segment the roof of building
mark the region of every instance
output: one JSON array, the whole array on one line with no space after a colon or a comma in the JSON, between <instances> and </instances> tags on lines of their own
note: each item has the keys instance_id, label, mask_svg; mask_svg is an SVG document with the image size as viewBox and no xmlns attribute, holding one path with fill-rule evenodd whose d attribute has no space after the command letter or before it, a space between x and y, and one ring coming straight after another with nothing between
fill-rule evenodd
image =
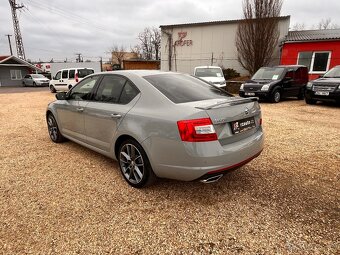
<instances>
[{"instance_id":1,"label":"roof of building","mask_svg":"<svg viewBox=\"0 0 340 255\"><path fill-rule=\"evenodd\" d=\"M43 72L43 70L28 62L24 60L19 58L12 55L13 56L0 56L0 66L3 65L12 65L10 64L6 64L6 60L7 61L11 59L19 63L19 65L26 66L30 68L39 72Z\"/></svg>"},{"instance_id":2,"label":"roof of building","mask_svg":"<svg viewBox=\"0 0 340 255\"><path fill-rule=\"evenodd\" d=\"M161 25L160 28L173 28L187 26L185 27L192 26L202 26L211 25L228 24L233 24L238 23L241 21L243 21L243 19L238 19L236 20L229 20L211 21L206 22L190 23L175 24L165 25ZM283 20L290 19L290 18L289 14L288 16L282 16L278 18L281 20Z\"/></svg>"},{"instance_id":3,"label":"roof of building","mask_svg":"<svg viewBox=\"0 0 340 255\"><path fill-rule=\"evenodd\" d=\"M285 40L287 42L297 42L312 41L333 40L339 40L340 38L340 29L325 29L323 30L311 30L293 31L289 31L289 32Z\"/></svg>"}]
</instances>

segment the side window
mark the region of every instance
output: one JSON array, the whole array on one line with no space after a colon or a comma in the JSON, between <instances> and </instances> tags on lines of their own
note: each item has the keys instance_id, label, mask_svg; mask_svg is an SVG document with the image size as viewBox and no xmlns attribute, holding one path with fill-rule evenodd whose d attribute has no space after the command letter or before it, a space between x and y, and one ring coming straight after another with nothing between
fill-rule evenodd
<instances>
[{"instance_id":1,"label":"side window","mask_svg":"<svg viewBox=\"0 0 340 255\"><path fill-rule=\"evenodd\" d=\"M97 80L98 80L99 76L93 76L83 80L74 87L70 92L69 99L72 100L88 100L91 92L95 85Z\"/></svg>"},{"instance_id":2,"label":"side window","mask_svg":"<svg viewBox=\"0 0 340 255\"><path fill-rule=\"evenodd\" d=\"M62 77L63 79L67 79L68 77L68 70L64 70L63 72L62 70Z\"/></svg>"},{"instance_id":3,"label":"side window","mask_svg":"<svg viewBox=\"0 0 340 255\"><path fill-rule=\"evenodd\" d=\"M61 71L59 71L56 75L55 77L57 81L58 80L61 79Z\"/></svg>"},{"instance_id":4,"label":"side window","mask_svg":"<svg viewBox=\"0 0 340 255\"><path fill-rule=\"evenodd\" d=\"M294 79L294 71L288 71L285 76L285 78L290 78Z\"/></svg>"},{"instance_id":5,"label":"side window","mask_svg":"<svg viewBox=\"0 0 340 255\"><path fill-rule=\"evenodd\" d=\"M23 78L28 79L30 78L30 75L27 75Z\"/></svg>"},{"instance_id":6,"label":"side window","mask_svg":"<svg viewBox=\"0 0 340 255\"><path fill-rule=\"evenodd\" d=\"M119 76L113 75L105 75L100 84L97 92L94 99L97 101L103 102L118 103L122 90L127 80L124 78Z\"/></svg>"},{"instance_id":7,"label":"side window","mask_svg":"<svg viewBox=\"0 0 340 255\"><path fill-rule=\"evenodd\" d=\"M126 104L130 102L139 92L135 86L129 81L127 81L124 87L120 97L119 102L121 104Z\"/></svg>"},{"instance_id":8,"label":"side window","mask_svg":"<svg viewBox=\"0 0 340 255\"><path fill-rule=\"evenodd\" d=\"M73 69L71 70L69 70L69 79L74 79L75 77L75 70Z\"/></svg>"}]
</instances>

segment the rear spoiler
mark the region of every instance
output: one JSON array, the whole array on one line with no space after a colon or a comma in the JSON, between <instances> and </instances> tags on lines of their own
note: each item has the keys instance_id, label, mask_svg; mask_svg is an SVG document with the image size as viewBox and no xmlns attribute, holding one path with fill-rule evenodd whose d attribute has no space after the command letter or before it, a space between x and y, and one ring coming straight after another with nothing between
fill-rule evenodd
<instances>
[{"instance_id":1,"label":"rear spoiler","mask_svg":"<svg viewBox=\"0 0 340 255\"><path fill-rule=\"evenodd\" d=\"M229 105L229 106L242 104L252 102L258 101L258 98L256 97L250 97L248 98L242 98L229 101L229 100L223 102L217 103L203 107L195 107L195 108L204 110L208 110L211 109L216 108L223 105Z\"/></svg>"}]
</instances>

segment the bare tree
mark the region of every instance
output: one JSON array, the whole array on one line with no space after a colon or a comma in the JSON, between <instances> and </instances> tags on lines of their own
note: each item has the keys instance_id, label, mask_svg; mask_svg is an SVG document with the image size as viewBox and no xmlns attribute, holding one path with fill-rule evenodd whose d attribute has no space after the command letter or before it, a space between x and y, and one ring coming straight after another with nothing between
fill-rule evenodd
<instances>
[{"instance_id":1,"label":"bare tree","mask_svg":"<svg viewBox=\"0 0 340 255\"><path fill-rule=\"evenodd\" d=\"M295 23L292 28L291 30L293 31L297 31L306 30L306 26L305 23Z\"/></svg>"},{"instance_id":2,"label":"bare tree","mask_svg":"<svg viewBox=\"0 0 340 255\"><path fill-rule=\"evenodd\" d=\"M147 27L138 35L138 39L140 42L140 46L142 53L143 58L144 58L148 60L154 59L158 60L160 56L159 55L160 48L161 42L161 34L159 29L152 27L154 28Z\"/></svg>"},{"instance_id":3,"label":"bare tree","mask_svg":"<svg viewBox=\"0 0 340 255\"><path fill-rule=\"evenodd\" d=\"M251 74L253 74L261 67L269 64L275 48L276 48L278 42L279 34L278 24L283 0L243 0L243 8L244 20L240 22L237 30L236 39L236 47L238 51L238 60L242 67L246 69Z\"/></svg>"},{"instance_id":4,"label":"bare tree","mask_svg":"<svg viewBox=\"0 0 340 255\"><path fill-rule=\"evenodd\" d=\"M117 63L122 67L122 65L124 58L127 53L124 46L119 46L115 44L107 51L112 55L112 63L116 62Z\"/></svg>"},{"instance_id":5,"label":"bare tree","mask_svg":"<svg viewBox=\"0 0 340 255\"><path fill-rule=\"evenodd\" d=\"M332 23L332 22L331 18L325 18L327 19L323 19L316 25L316 29L322 30L325 29L336 29L340 27L336 24Z\"/></svg>"},{"instance_id":6,"label":"bare tree","mask_svg":"<svg viewBox=\"0 0 340 255\"><path fill-rule=\"evenodd\" d=\"M138 45L136 45L132 47L130 47L130 51L136 55L138 59L139 57L141 60L142 56L142 51L141 46L137 44Z\"/></svg>"}]
</instances>

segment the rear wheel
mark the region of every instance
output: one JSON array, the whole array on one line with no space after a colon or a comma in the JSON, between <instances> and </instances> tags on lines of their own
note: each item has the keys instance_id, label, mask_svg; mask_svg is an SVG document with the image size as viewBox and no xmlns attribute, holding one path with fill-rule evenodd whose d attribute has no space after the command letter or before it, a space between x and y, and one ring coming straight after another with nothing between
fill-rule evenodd
<instances>
[{"instance_id":1,"label":"rear wheel","mask_svg":"<svg viewBox=\"0 0 340 255\"><path fill-rule=\"evenodd\" d=\"M119 148L118 157L119 164L121 172L125 180L133 187L137 188L141 188L150 185L155 181L156 177L153 171L147 156L144 150L139 143L134 140L130 139L122 143Z\"/></svg>"},{"instance_id":2,"label":"rear wheel","mask_svg":"<svg viewBox=\"0 0 340 255\"><path fill-rule=\"evenodd\" d=\"M303 88L301 88L299 93L298 96L298 100L303 100L305 96L305 89Z\"/></svg>"},{"instance_id":3,"label":"rear wheel","mask_svg":"<svg viewBox=\"0 0 340 255\"><path fill-rule=\"evenodd\" d=\"M270 101L273 103L277 103L280 102L281 98L281 92L280 88L275 88L272 93L270 97Z\"/></svg>"},{"instance_id":4,"label":"rear wheel","mask_svg":"<svg viewBox=\"0 0 340 255\"><path fill-rule=\"evenodd\" d=\"M25 86L26 88L26 83L25 82L22 83L24 88Z\"/></svg>"},{"instance_id":5,"label":"rear wheel","mask_svg":"<svg viewBox=\"0 0 340 255\"><path fill-rule=\"evenodd\" d=\"M53 85L51 85L49 86L51 93L56 93L56 90Z\"/></svg>"},{"instance_id":6,"label":"rear wheel","mask_svg":"<svg viewBox=\"0 0 340 255\"><path fill-rule=\"evenodd\" d=\"M51 140L56 143L60 143L64 141L65 141L65 139L60 132L56 121L55 118L52 113L49 113L47 117L47 120L48 130Z\"/></svg>"}]
</instances>

